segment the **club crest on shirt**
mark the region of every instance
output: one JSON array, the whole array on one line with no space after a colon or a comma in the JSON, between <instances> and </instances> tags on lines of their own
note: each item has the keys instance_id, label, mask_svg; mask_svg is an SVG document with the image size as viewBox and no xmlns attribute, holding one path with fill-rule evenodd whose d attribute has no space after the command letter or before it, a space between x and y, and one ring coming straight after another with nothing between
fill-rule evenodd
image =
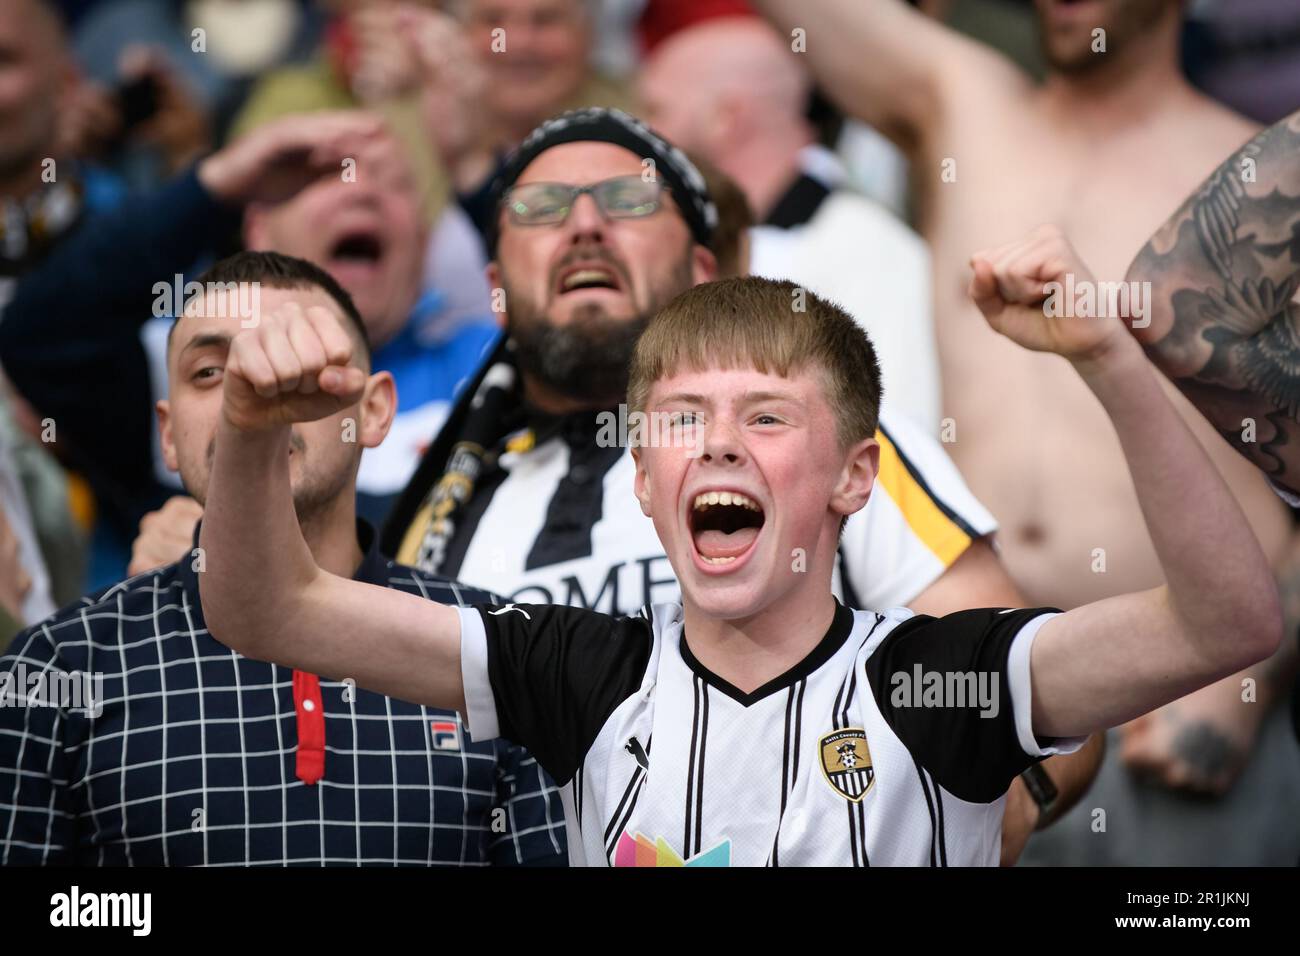
<instances>
[{"instance_id":1,"label":"club crest on shirt","mask_svg":"<svg viewBox=\"0 0 1300 956\"><path fill-rule=\"evenodd\" d=\"M852 801L861 801L874 782L874 770L865 732L862 728L845 728L823 735L819 742L820 763L826 780L841 795Z\"/></svg>"}]
</instances>

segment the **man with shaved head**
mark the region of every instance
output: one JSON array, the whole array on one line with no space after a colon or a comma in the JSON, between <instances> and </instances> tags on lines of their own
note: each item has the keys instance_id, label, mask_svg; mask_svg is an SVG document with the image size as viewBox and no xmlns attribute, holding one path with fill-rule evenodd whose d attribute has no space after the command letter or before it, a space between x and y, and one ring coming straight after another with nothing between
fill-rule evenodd
<instances>
[{"instance_id":1,"label":"man with shaved head","mask_svg":"<svg viewBox=\"0 0 1300 956\"><path fill-rule=\"evenodd\" d=\"M639 76L646 119L684 149L702 155L740 183L760 221L771 214L802 170L801 155L813 139L811 126L803 116L811 90L811 79L776 29L753 17L730 16L706 20L680 29L652 49Z\"/></svg>"},{"instance_id":2,"label":"man with shaved head","mask_svg":"<svg viewBox=\"0 0 1300 956\"><path fill-rule=\"evenodd\" d=\"M919 237L880 206L847 187L847 174L833 153L816 142L815 132L806 115L813 84L802 62L775 28L756 18L728 16L705 20L677 31L652 49L641 74L640 90L648 120L691 153L700 156L734 180L744 192L759 224L751 233L751 273L787 279L843 305L868 332L881 358L887 406L936 433L939 422L939 387L930 302L929 256Z\"/></svg>"}]
</instances>

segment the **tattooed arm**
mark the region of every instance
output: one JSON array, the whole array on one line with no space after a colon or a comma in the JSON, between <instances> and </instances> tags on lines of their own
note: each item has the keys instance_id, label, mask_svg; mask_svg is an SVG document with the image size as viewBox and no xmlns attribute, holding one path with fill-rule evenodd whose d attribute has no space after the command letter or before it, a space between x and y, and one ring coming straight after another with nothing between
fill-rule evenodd
<instances>
[{"instance_id":1,"label":"tattooed arm","mask_svg":"<svg viewBox=\"0 0 1300 956\"><path fill-rule=\"evenodd\" d=\"M1259 467L1278 485L1300 494L1300 307L1292 300L1300 286L1300 115L1299 111L1260 134L1227 159L1141 250L1128 271L1128 280L1152 283L1145 328L1136 322L1133 331L1149 355L1235 449Z\"/></svg>"}]
</instances>

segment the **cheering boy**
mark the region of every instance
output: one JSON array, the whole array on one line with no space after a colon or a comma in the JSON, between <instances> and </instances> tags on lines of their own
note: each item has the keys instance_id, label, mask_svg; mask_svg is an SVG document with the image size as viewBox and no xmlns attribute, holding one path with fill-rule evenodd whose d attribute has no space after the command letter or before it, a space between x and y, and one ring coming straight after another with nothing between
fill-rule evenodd
<instances>
[{"instance_id":1,"label":"cheering boy","mask_svg":"<svg viewBox=\"0 0 1300 956\"><path fill-rule=\"evenodd\" d=\"M475 739L505 736L527 747L564 790L571 862L593 865L992 865L998 861L1003 794L1016 775L1037 760L1248 666L1274 652L1280 637L1280 606L1267 564L1232 496L1165 395L1140 348L1117 318L1048 317L1044 284L1094 281L1058 231L1048 229L975 259L971 294L993 327L1025 347L1065 356L1107 409L1120 438L1168 584L1059 613L1050 608L969 610L937 619L900 610L849 611L831 593L839 528L867 500L875 479L879 376L870 341L843 311L788 283L741 278L694 287L666 305L637 344L628 405L667 424L652 446L635 448L638 500L653 522L681 586L682 601L620 619L566 606L514 605L453 608L344 579L317 568L294 519L288 479L289 425L322 417L354 401L361 384L339 324L317 309L284 309L236 336L225 368L223 410L201 539L207 567L200 584L210 630L242 652L427 705L461 710Z\"/></svg>"}]
</instances>

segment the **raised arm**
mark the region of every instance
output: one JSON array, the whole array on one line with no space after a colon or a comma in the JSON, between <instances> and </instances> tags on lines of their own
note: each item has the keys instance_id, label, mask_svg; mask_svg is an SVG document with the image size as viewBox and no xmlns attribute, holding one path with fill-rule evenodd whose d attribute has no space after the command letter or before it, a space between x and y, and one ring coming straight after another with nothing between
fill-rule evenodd
<instances>
[{"instance_id":1,"label":"raised arm","mask_svg":"<svg viewBox=\"0 0 1300 956\"><path fill-rule=\"evenodd\" d=\"M148 364L139 339L139 326L150 317L159 281L169 286L174 275L188 272L238 221L247 202L281 202L323 175L336 175L344 158L361 156L371 140L382 134L381 121L361 113L346 111L289 117L267 125L226 146L156 192L136 197L116 210L88 220L57 244L39 266L19 281L0 321L0 362L13 385L41 416L54 419L74 450L73 461L90 475L98 494L115 500L120 510L137 515L152 503L151 391Z\"/></svg>"},{"instance_id":2,"label":"raised arm","mask_svg":"<svg viewBox=\"0 0 1300 956\"><path fill-rule=\"evenodd\" d=\"M924 137L925 128L938 115L943 85L960 67L960 63L985 54L977 44L897 0L754 0L753 6L794 42L796 29L803 29L807 66L827 93L843 111L864 121L907 149Z\"/></svg>"},{"instance_id":3,"label":"raised arm","mask_svg":"<svg viewBox=\"0 0 1300 956\"><path fill-rule=\"evenodd\" d=\"M1040 736L1072 737L1115 726L1270 656L1279 646L1281 623L1278 597L1269 566L1244 517L1221 477L1160 386L1158 376L1119 318L1049 317L1046 284L1072 277L1075 291L1095 281L1059 231L1045 226L1025 240L973 257L972 295L992 327L1025 347L1067 357L1107 411L1123 448L1146 523L1167 582L1163 587L1107 599L1072 610L1045 623L1032 648L1033 731Z\"/></svg>"},{"instance_id":4,"label":"raised arm","mask_svg":"<svg viewBox=\"0 0 1300 956\"><path fill-rule=\"evenodd\" d=\"M1128 270L1128 280L1151 283L1149 325L1133 328L1148 354L1236 450L1263 470L1274 482L1300 494L1300 308L1292 300L1300 286L1300 115L1299 111L1263 132L1229 157L1144 246Z\"/></svg>"},{"instance_id":5,"label":"raised arm","mask_svg":"<svg viewBox=\"0 0 1300 956\"><path fill-rule=\"evenodd\" d=\"M292 304L262 317L256 326L235 334L224 371L223 404L200 538L206 565L199 582L204 615L211 635L242 654L338 680L351 677L361 687L419 704L463 711L459 619L456 610L400 592L341 578L319 568L302 534L295 514L289 476L289 436L293 422L316 420L355 404L365 383L365 373L350 363L353 346L338 317L318 305L303 310Z\"/></svg>"}]
</instances>

